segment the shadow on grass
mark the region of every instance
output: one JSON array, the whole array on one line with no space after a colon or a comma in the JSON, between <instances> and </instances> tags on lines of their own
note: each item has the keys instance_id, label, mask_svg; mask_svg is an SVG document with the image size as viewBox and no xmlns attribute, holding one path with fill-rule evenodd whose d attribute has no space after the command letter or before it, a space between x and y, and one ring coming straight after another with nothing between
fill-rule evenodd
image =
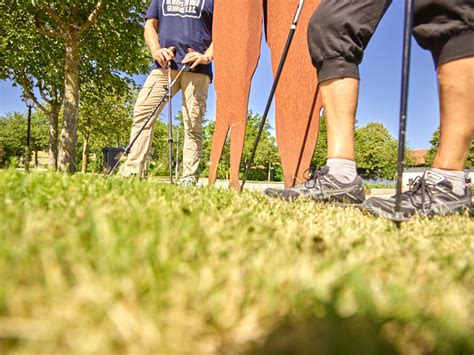
<instances>
[{"instance_id":1,"label":"shadow on grass","mask_svg":"<svg viewBox=\"0 0 474 355\"><path fill-rule=\"evenodd\" d=\"M382 339L379 334L379 326L367 317L357 316L345 318L329 315L322 319L313 317L302 320L287 319L281 322L263 341L250 347L245 353L249 355L270 354L364 354L380 354L389 355L398 353L392 345Z\"/></svg>"}]
</instances>

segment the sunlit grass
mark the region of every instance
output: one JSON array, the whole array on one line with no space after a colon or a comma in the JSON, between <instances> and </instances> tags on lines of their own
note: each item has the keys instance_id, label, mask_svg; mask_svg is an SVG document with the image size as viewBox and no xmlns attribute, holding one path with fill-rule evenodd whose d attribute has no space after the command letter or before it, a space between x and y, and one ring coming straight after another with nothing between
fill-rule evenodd
<instances>
[{"instance_id":1,"label":"sunlit grass","mask_svg":"<svg viewBox=\"0 0 474 355\"><path fill-rule=\"evenodd\" d=\"M26 175L13 171L0 171L0 353L50 352L63 353L196 353L213 352L236 353L302 352L339 353L471 353L474 349L474 221L466 216L411 220L398 230L390 222L365 215L356 210L306 202L288 203L269 200L257 193L239 193L212 189L184 189L152 181L141 181L78 175L70 177L47 173Z\"/></svg>"}]
</instances>

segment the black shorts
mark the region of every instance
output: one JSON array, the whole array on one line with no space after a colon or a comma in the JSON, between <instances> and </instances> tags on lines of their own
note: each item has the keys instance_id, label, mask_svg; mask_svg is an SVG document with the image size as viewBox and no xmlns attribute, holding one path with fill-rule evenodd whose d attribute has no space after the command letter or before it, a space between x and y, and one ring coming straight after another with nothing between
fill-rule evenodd
<instances>
[{"instance_id":1,"label":"black shorts","mask_svg":"<svg viewBox=\"0 0 474 355\"><path fill-rule=\"evenodd\" d=\"M391 4L391 0L322 0L320 5L311 18L308 29L308 43L313 64L317 68L319 82L337 78L346 77L359 78L359 72L358 67L362 60L364 50L385 12ZM431 51L436 68L440 64L457 59L474 55L474 0L415 0L414 28L413 33L415 38L421 47Z\"/></svg>"}]
</instances>

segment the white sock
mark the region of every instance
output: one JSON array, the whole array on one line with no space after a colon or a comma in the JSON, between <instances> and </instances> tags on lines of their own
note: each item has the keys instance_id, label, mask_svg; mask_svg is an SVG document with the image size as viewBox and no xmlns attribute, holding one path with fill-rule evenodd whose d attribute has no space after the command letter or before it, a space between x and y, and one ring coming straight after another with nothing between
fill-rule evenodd
<instances>
[{"instance_id":1,"label":"white sock","mask_svg":"<svg viewBox=\"0 0 474 355\"><path fill-rule=\"evenodd\" d=\"M456 171L446 170L435 168L428 170L433 173L428 175L427 180L429 182L435 184L439 181L439 176L448 180L452 184L453 188L453 192L457 195L463 196L465 193L465 171Z\"/></svg>"},{"instance_id":2,"label":"white sock","mask_svg":"<svg viewBox=\"0 0 474 355\"><path fill-rule=\"evenodd\" d=\"M345 159L333 158L329 158L326 164L329 168L330 174L336 178L339 182L344 183L350 183L354 181L357 176L356 165L355 161Z\"/></svg>"}]
</instances>

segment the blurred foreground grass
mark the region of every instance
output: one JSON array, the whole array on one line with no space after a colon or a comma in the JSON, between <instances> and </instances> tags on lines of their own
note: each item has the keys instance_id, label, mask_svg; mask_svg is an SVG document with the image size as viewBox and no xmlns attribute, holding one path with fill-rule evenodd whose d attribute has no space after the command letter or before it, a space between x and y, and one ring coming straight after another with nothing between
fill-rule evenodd
<instances>
[{"instance_id":1,"label":"blurred foreground grass","mask_svg":"<svg viewBox=\"0 0 474 355\"><path fill-rule=\"evenodd\" d=\"M291 204L268 200L255 192L242 194L214 189L182 189L164 184L78 175L69 177L47 173L26 175L13 171L0 171L0 353L210 353L312 353L365 354L472 353L474 349L474 221L466 216L411 220L399 231L389 222L373 218L355 210L301 202Z\"/></svg>"}]
</instances>

